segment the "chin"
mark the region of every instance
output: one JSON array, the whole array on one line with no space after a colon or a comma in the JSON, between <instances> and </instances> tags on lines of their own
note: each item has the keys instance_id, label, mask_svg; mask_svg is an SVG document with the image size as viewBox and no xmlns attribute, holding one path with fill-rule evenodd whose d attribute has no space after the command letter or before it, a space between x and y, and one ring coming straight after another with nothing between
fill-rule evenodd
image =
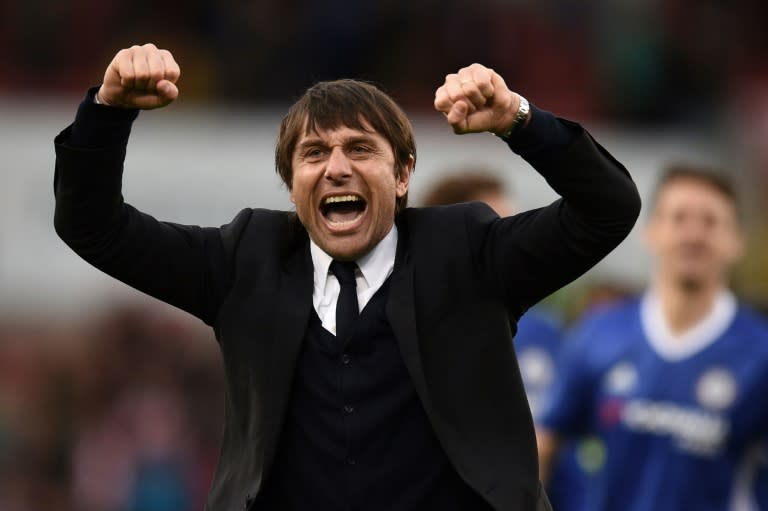
<instances>
[{"instance_id":1,"label":"chin","mask_svg":"<svg viewBox=\"0 0 768 511\"><path fill-rule=\"evenodd\" d=\"M343 241L337 241L329 243L318 244L325 252L336 260L345 261L353 261L359 259L370 251L372 247L364 243L351 243Z\"/></svg>"},{"instance_id":2,"label":"chin","mask_svg":"<svg viewBox=\"0 0 768 511\"><path fill-rule=\"evenodd\" d=\"M706 287L706 279L698 275L692 275L683 275L679 276L677 280L678 286L687 292L692 293L696 292Z\"/></svg>"}]
</instances>

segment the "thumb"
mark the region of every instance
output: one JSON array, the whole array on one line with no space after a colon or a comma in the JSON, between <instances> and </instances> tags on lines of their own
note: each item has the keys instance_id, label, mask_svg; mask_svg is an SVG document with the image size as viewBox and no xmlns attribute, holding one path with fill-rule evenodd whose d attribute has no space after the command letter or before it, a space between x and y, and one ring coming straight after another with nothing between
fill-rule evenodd
<instances>
[{"instance_id":1,"label":"thumb","mask_svg":"<svg viewBox=\"0 0 768 511\"><path fill-rule=\"evenodd\" d=\"M175 84L168 80L162 80L158 82L156 87L158 94L164 101L169 102L173 101L178 97L179 93L178 87Z\"/></svg>"}]
</instances>

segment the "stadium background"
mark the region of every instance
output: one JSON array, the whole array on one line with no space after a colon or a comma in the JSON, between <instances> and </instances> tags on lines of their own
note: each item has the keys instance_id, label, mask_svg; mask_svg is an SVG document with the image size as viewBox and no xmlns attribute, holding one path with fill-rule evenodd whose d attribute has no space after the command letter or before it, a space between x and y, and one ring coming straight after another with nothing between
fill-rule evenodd
<instances>
[{"instance_id":1,"label":"stadium background","mask_svg":"<svg viewBox=\"0 0 768 511\"><path fill-rule=\"evenodd\" d=\"M209 331L196 321L120 285L83 263L59 241L52 229L53 136L70 122L87 86L97 84L112 55L124 45L151 41L174 52L182 68L180 101L163 111L143 113L135 125L126 168L125 194L129 202L165 220L212 225L226 223L242 206L289 208L287 195L273 170L273 146L280 117L291 100L315 80L342 77L373 79L396 97L414 120L419 156L411 196L412 204L441 173L480 162L498 170L524 208L545 204L554 197L542 180L489 135L455 137L432 107L434 91L446 74L477 60L501 72L509 86L543 108L582 122L629 168L646 198L661 164L688 159L723 166L735 175L746 199L750 251L734 277L737 291L749 303L768 309L768 143L768 4L759 0L729 2L681 0L503 1L347 2L328 0L190 2L2 0L0 4L0 421L0 510L146 511L200 509L217 454L223 393L217 349ZM568 322L600 295L640 289L649 270L638 227L624 244L593 271L548 302Z\"/></svg>"}]
</instances>

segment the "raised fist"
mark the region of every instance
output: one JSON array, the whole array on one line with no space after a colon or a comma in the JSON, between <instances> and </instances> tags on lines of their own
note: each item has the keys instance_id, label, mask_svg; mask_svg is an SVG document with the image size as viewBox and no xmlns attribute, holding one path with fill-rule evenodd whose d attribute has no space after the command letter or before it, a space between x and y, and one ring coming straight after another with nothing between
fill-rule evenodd
<instances>
[{"instance_id":1,"label":"raised fist","mask_svg":"<svg viewBox=\"0 0 768 511\"><path fill-rule=\"evenodd\" d=\"M169 51L157 48L154 44L149 43L142 46L135 45L129 48L120 50L115 56L106 70L102 84L97 94L97 99L100 103L111 106L126 108L151 109L163 107L175 100L179 93L176 83L180 75L180 68Z\"/></svg>"},{"instance_id":2,"label":"raised fist","mask_svg":"<svg viewBox=\"0 0 768 511\"><path fill-rule=\"evenodd\" d=\"M477 132L503 133L512 125L519 106L519 96L508 88L500 75L491 69L476 63L459 70L457 73L447 75L444 84L436 90L434 107L444 114L455 132L459 134Z\"/></svg>"}]
</instances>

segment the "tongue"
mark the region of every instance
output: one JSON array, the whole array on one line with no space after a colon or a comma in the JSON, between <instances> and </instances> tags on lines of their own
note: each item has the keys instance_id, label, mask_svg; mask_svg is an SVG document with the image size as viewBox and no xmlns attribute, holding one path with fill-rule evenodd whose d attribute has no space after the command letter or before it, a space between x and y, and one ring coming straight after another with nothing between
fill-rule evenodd
<instances>
[{"instance_id":1,"label":"tongue","mask_svg":"<svg viewBox=\"0 0 768 511\"><path fill-rule=\"evenodd\" d=\"M360 213L359 209L350 205L336 205L327 212L327 217L330 221L335 223L340 222L346 222L351 221L358 217Z\"/></svg>"}]
</instances>

